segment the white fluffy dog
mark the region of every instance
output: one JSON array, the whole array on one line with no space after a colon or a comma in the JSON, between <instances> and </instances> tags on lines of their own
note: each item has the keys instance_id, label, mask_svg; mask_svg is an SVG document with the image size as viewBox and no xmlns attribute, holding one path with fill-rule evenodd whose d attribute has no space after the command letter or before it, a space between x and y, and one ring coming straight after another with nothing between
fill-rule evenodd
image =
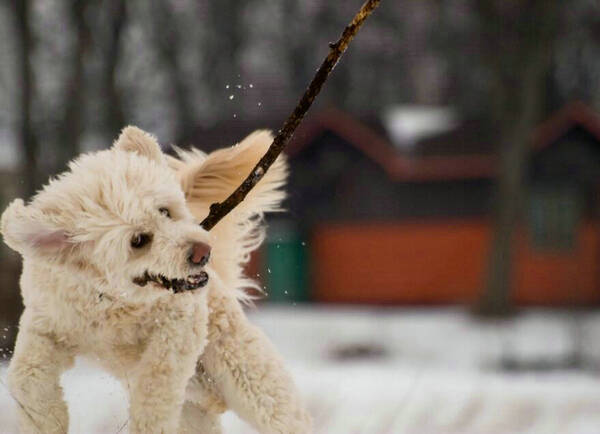
<instances>
[{"instance_id":1,"label":"white fluffy dog","mask_svg":"<svg viewBox=\"0 0 600 434\"><path fill-rule=\"evenodd\" d=\"M286 163L280 158L240 205L208 233L197 224L213 202L223 200L249 172L272 141L269 132L254 132L238 145L206 155L199 151L179 152L179 159L164 156L154 137L134 127L127 127L111 149L83 155L71 163L69 171L50 181L27 205L20 199L13 201L2 216L1 228L6 244L23 255L22 291L25 307L7 380L19 407L22 432L63 433L68 432L68 411L62 397L59 375L71 366L76 355L90 356L121 380L129 394L130 409L129 433L220 432L219 414L230 408L261 432L304 433L311 431L311 422L289 374L267 338L247 321L239 301L255 283L243 276L242 267L263 239L262 214L279 208L286 175Z\"/></svg>"}]
</instances>

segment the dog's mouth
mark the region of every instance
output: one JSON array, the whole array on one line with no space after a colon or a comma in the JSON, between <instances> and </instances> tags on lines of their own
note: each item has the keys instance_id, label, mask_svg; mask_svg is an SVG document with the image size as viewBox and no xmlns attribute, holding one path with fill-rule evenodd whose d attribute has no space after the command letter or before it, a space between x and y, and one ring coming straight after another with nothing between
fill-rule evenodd
<instances>
[{"instance_id":1,"label":"dog's mouth","mask_svg":"<svg viewBox=\"0 0 600 434\"><path fill-rule=\"evenodd\" d=\"M154 283L165 289L176 293L198 289L206 285L208 281L208 274L203 271L199 273L190 275L183 279L170 279L160 274L153 274L146 271L143 275L133 279L133 282L139 286L143 287L149 283Z\"/></svg>"}]
</instances>

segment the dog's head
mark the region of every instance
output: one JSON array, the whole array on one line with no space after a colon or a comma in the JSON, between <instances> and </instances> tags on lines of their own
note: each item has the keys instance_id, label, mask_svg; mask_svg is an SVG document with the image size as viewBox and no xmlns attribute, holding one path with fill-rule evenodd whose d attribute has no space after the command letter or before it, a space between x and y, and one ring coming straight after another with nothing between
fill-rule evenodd
<instances>
[{"instance_id":1,"label":"dog's head","mask_svg":"<svg viewBox=\"0 0 600 434\"><path fill-rule=\"evenodd\" d=\"M203 287L207 282L208 276L204 269L210 254L209 233L200 227L188 208L180 185L154 137L134 127L126 127L111 149L83 155L69 165L70 170L52 180L27 205L20 199L13 201L2 215L1 231L7 244L26 258L78 274L77 278L88 279L104 291L115 291L119 295L132 297L191 290Z\"/></svg>"}]
</instances>

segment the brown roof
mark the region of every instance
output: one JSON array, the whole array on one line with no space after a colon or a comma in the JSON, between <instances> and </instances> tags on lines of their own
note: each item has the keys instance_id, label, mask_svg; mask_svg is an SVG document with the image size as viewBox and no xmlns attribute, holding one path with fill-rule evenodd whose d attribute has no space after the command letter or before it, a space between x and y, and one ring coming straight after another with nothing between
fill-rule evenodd
<instances>
[{"instance_id":1,"label":"brown roof","mask_svg":"<svg viewBox=\"0 0 600 434\"><path fill-rule=\"evenodd\" d=\"M318 135L327 130L331 131L355 147L382 168L391 179L399 181L424 181L442 179L453 179L489 177L494 171L493 164L495 159L488 155L446 156L413 157L403 155L386 139L358 120L339 110L330 108L307 120L299 129L287 150L288 155L292 158L316 139Z\"/></svg>"},{"instance_id":2,"label":"brown roof","mask_svg":"<svg viewBox=\"0 0 600 434\"><path fill-rule=\"evenodd\" d=\"M480 153L463 153L459 155L405 155L392 145L388 139L360 121L337 109L330 108L303 122L287 150L291 158L313 143L316 138L325 131L331 131L353 146L381 167L393 181L415 181L489 178L495 176L497 164L497 153L492 145L476 148L470 147L461 142L453 150L460 152L468 152L478 148ZM540 149L553 143L575 126L580 126L590 133L600 141L600 116L582 102L574 102L563 107L534 130L532 140L533 149ZM450 134L444 141L453 138L459 142L463 136ZM478 140L492 141L491 137L481 134ZM435 143L440 148L435 140L428 140L428 143Z\"/></svg>"},{"instance_id":3,"label":"brown roof","mask_svg":"<svg viewBox=\"0 0 600 434\"><path fill-rule=\"evenodd\" d=\"M580 126L600 141L600 116L588 106L582 102L577 101L568 104L556 112L535 129L533 137L533 145L535 149L541 149L553 143L575 126Z\"/></svg>"}]
</instances>

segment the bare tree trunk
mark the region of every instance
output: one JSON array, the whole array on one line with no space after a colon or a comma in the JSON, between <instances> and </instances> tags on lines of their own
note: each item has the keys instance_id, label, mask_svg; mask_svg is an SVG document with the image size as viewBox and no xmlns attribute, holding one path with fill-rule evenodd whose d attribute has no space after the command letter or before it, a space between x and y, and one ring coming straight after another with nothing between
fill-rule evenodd
<instances>
[{"instance_id":1,"label":"bare tree trunk","mask_svg":"<svg viewBox=\"0 0 600 434\"><path fill-rule=\"evenodd\" d=\"M496 30L503 29L506 23L511 23L509 29L514 34L503 40L501 31L489 33L499 39L490 43L488 61L495 78L492 106L495 119L503 132L501 141L500 160L495 206L493 235L489 263L487 285L478 305L479 313L491 315L503 315L508 313L512 307L510 289L513 284L514 240L524 199L524 181L533 128L541 118L547 72L550 65L553 42L557 29L559 2L555 0L530 0L519 4L520 9L516 15L503 1L478 1L478 7L483 21Z\"/></svg>"},{"instance_id":2,"label":"bare tree trunk","mask_svg":"<svg viewBox=\"0 0 600 434\"><path fill-rule=\"evenodd\" d=\"M106 2L109 9L110 22L107 43L104 53L104 59L103 84L105 103L105 115L106 131L110 138L116 137L118 133L125 125L125 118L121 96L117 83L117 70L121 55L122 45L122 31L125 26L127 19L127 12L125 0L110 0Z\"/></svg>"},{"instance_id":3,"label":"bare tree trunk","mask_svg":"<svg viewBox=\"0 0 600 434\"><path fill-rule=\"evenodd\" d=\"M507 314L511 310L510 289L512 285L514 246L515 231L518 225L524 196L524 185L525 165L529 152L531 134L534 126L539 117L541 101L540 97L541 77L533 64L530 71L525 73L523 85L516 97L521 100L518 105L519 110L510 131L506 135L501 151L498 184L495 204L494 227L489 263L487 287L480 302L480 312L484 314L497 315Z\"/></svg>"},{"instance_id":4,"label":"bare tree trunk","mask_svg":"<svg viewBox=\"0 0 600 434\"><path fill-rule=\"evenodd\" d=\"M311 46L312 42L310 38L298 36L303 32L311 31L313 24L301 16L301 6L297 0L284 0L281 5L283 17L281 21L283 26L282 32L287 60L288 71L288 75L290 79L290 86L292 94L301 93L304 89L311 76L314 69L314 65L311 61L311 55L317 55L316 50Z\"/></svg>"},{"instance_id":5,"label":"bare tree trunk","mask_svg":"<svg viewBox=\"0 0 600 434\"><path fill-rule=\"evenodd\" d=\"M202 59L203 71L203 80L206 84L207 96L215 110L212 114L216 119L222 119L230 102L226 98L223 86L229 84L232 88L243 80L240 61L240 54L244 43L246 32L243 19L244 5L235 0L222 0L218 2L208 1L206 10L208 15L206 21L208 28L203 43ZM228 29L224 33L223 29Z\"/></svg>"},{"instance_id":6,"label":"bare tree trunk","mask_svg":"<svg viewBox=\"0 0 600 434\"><path fill-rule=\"evenodd\" d=\"M20 145L23 151L24 160L22 170L22 177L24 185L24 193L28 196L32 195L38 187L39 175L37 160L38 146L33 129L32 120L33 78L31 59L33 48L32 34L30 26L31 4L30 0L21 0L13 2L17 28L17 38L19 46L18 67L18 76L20 80L20 115L18 131Z\"/></svg>"},{"instance_id":7,"label":"bare tree trunk","mask_svg":"<svg viewBox=\"0 0 600 434\"><path fill-rule=\"evenodd\" d=\"M149 5L149 13L151 20L151 26L149 32L157 52L166 68L172 88L176 113L177 125L175 135L175 142L181 144L191 139L192 132L195 126L194 109L190 99L191 95L184 79L184 73L179 64L178 53L179 42L176 19L167 2L156 0L150 0Z\"/></svg>"},{"instance_id":8,"label":"bare tree trunk","mask_svg":"<svg viewBox=\"0 0 600 434\"><path fill-rule=\"evenodd\" d=\"M85 88L85 56L89 46L90 34L85 15L88 3L84 0L73 0L70 7L71 12L70 19L75 29L75 48L70 67L70 73L67 77L67 84L64 101L65 110L60 133L61 141L60 145L61 153L60 166L79 153L81 136L84 128Z\"/></svg>"}]
</instances>

